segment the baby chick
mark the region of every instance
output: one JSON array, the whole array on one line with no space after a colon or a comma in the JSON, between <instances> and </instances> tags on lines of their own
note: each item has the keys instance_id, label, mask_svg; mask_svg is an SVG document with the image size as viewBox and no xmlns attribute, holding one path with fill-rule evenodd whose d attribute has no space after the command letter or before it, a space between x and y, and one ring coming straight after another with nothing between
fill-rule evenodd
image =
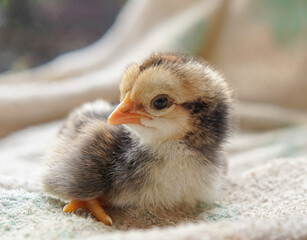
<instances>
[{"instance_id":1,"label":"baby chick","mask_svg":"<svg viewBox=\"0 0 307 240\"><path fill-rule=\"evenodd\" d=\"M222 156L222 150L230 125L230 114L231 94L228 86L223 77L204 62L185 56L173 54L154 54L140 64L129 65L120 82L121 102L115 109L109 104L100 100L93 103L88 103L71 113L64 125L59 132L55 144L47 156L49 167L44 177L44 186L47 192L64 199L71 200L64 208L64 212L70 212L80 208L89 209L95 217L107 225L111 225L112 221L102 208L110 205L122 208L127 207L163 207L170 208L182 203L194 204L198 201L212 202L220 185L221 179L226 166L226 161Z\"/></svg>"}]
</instances>

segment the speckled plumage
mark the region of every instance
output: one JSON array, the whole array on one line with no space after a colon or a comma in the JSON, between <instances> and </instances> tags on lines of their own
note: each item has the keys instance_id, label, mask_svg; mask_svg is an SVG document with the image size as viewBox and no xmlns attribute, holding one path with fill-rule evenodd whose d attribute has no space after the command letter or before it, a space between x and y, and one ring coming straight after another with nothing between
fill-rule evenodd
<instances>
[{"instance_id":1,"label":"speckled plumage","mask_svg":"<svg viewBox=\"0 0 307 240\"><path fill-rule=\"evenodd\" d=\"M193 204L197 201L212 202L220 185L220 180L226 165L226 160L222 157L223 147L230 125L230 106L231 98L228 85L220 75L205 63L186 56L171 54L154 54L142 63L129 66L123 77L120 87L122 100L127 92L131 92L131 97L136 104L136 111L142 111L151 116L152 120L143 120L141 125L131 124L115 126L107 125L107 118L114 108L109 104L100 100L93 103L88 103L71 113L64 125L60 130L54 145L46 156L49 167L44 178L45 189L50 193L65 199L77 199L86 200L102 196L115 206L123 207L130 206L143 206L171 207L183 202ZM167 109L157 112L150 108L150 100L159 93L167 94L172 101L172 105Z\"/></svg>"}]
</instances>

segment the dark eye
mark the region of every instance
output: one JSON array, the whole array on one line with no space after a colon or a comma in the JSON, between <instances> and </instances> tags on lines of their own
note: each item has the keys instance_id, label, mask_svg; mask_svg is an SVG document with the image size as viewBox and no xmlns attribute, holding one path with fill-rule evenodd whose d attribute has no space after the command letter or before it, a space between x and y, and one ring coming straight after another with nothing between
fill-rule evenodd
<instances>
[{"instance_id":1,"label":"dark eye","mask_svg":"<svg viewBox=\"0 0 307 240\"><path fill-rule=\"evenodd\" d=\"M166 95L161 95L157 96L153 99L151 105L152 103L152 107L158 110L160 110L170 106L170 100L168 96Z\"/></svg>"}]
</instances>

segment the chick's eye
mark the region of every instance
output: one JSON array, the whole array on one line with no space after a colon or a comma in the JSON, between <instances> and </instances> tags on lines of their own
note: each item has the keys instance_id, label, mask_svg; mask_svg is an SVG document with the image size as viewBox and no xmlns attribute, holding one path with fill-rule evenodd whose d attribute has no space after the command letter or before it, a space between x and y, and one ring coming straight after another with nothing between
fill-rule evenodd
<instances>
[{"instance_id":1,"label":"chick's eye","mask_svg":"<svg viewBox=\"0 0 307 240\"><path fill-rule=\"evenodd\" d=\"M168 96L166 95L162 95L155 97L152 101L152 107L159 110L163 109L169 106L170 105L170 101Z\"/></svg>"}]
</instances>

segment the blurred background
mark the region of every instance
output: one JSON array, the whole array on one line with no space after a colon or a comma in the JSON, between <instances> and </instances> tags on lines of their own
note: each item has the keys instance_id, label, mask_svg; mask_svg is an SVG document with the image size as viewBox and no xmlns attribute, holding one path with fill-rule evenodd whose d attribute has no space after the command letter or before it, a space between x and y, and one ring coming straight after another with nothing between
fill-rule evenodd
<instances>
[{"instance_id":1,"label":"blurred background","mask_svg":"<svg viewBox=\"0 0 307 240\"><path fill-rule=\"evenodd\" d=\"M112 24L125 1L123 0L92 0L88 1L82 0L55 0L51 1L45 0L0 0L0 72L7 71L20 71L26 69L35 67L51 60L62 53L78 49L87 46L100 38Z\"/></svg>"},{"instance_id":2,"label":"blurred background","mask_svg":"<svg viewBox=\"0 0 307 240\"><path fill-rule=\"evenodd\" d=\"M0 0L0 137L24 127L63 118L71 110L86 101L102 98L114 102L118 102L118 82L125 67L133 61L139 61L154 51L178 52L201 56L223 73L233 88L236 100L235 110L241 130L260 131L306 123L307 95L307 1L275 0L235 0L231 1L223 0L102 0Z\"/></svg>"}]
</instances>

